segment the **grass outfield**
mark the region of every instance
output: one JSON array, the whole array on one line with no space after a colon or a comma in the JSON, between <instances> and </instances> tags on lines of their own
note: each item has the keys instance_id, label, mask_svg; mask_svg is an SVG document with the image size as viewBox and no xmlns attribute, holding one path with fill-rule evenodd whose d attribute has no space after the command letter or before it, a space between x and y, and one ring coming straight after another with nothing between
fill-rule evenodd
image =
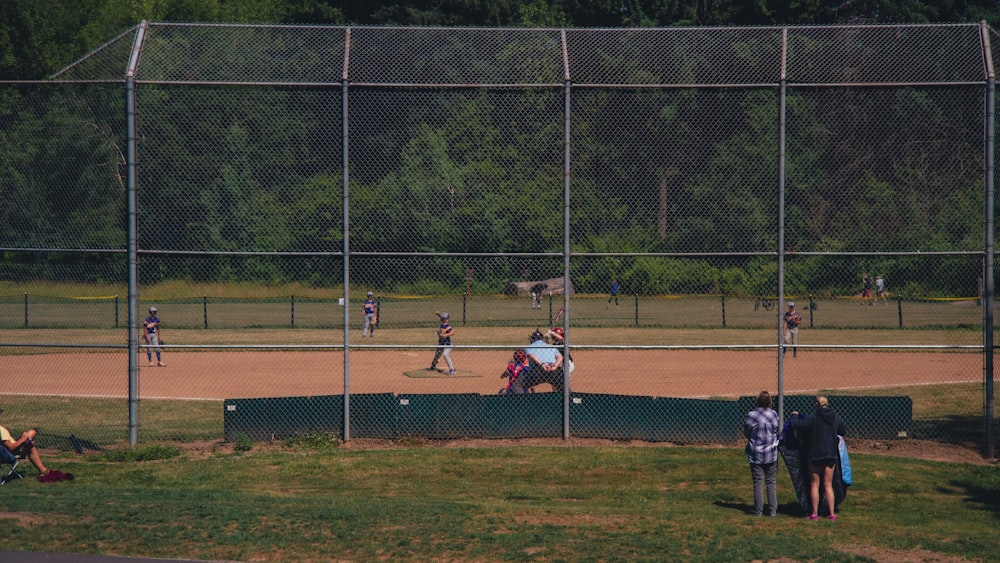
<instances>
[{"instance_id":1,"label":"grass outfield","mask_svg":"<svg viewBox=\"0 0 1000 563\"><path fill-rule=\"evenodd\" d=\"M7 483L0 495L0 514L7 522L0 530L4 549L187 559L259 561L396 560L439 561L610 560L761 561L771 560L876 561L998 561L995 529L1000 510L1000 466L935 462L866 454L852 455L854 485L839 510L840 520L812 522L801 517L785 467L779 462L779 517L752 517L752 486L742 448L642 447L529 447L439 448L412 441L381 449L364 449L313 438L273 447L179 455L169 446L147 446L131 458L147 461L112 461L112 457L60 455L49 457L50 466L77 475L73 482L42 484L28 468L29 480Z\"/></svg>"}]
</instances>

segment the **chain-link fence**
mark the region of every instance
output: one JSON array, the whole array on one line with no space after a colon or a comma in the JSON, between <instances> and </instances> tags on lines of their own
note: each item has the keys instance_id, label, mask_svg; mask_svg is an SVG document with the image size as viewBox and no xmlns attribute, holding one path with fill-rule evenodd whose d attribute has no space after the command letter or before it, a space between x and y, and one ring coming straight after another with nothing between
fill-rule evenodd
<instances>
[{"instance_id":1,"label":"chain-link fence","mask_svg":"<svg viewBox=\"0 0 1000 563\"><path fill-rule=\"evenodd\" d=\"M750 398L764 388L783 397L778 412L809 406L801 397L827 393L857 438L944 440L993 451L993 359L994 99L992 30L981 25L703 29L483 29L143 24L45 81L0 84L0 241L0 383L6 427L41 426L48 445L97 448L149 440L271 439L303 432L328 432L345 437L588 437L736 442ZM144 335L161 318L156 344ZM514 359L519 348L530 358L526 368ZM786 316L802 322L789 332Z\"/></svg>"}]
</instances>

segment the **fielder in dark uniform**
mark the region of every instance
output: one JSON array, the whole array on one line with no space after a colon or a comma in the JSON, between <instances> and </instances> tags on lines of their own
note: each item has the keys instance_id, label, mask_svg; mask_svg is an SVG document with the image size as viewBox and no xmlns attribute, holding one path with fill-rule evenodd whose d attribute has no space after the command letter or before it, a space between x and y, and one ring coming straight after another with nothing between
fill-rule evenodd
<instances>
[{"instance_id":1,"label":"fielder in dark uniform","mask_svg":"<svg viewBox=\"0 0 1000 563\"><path fill-rule=\"evenodd\" d=\"M144 342L149 345L146 350L149 366L153 366L152 354L154 347L157 360L156 365L164 368L167 365L162 361L161 348L159 347L163 340L157 308L155 306L149 308L149 316L145 320L143 324L144 329L143 336Z\"/></svg>"},{"instance_id":2,"label":"fielder in dark uniform","mask_svg":"<svg viewBox=\"0 0 1000 563\"><path fill-rule=\"evenodd\" d=\"M374 338L374 329L373 322L376 312L376 302L373 298L373 293L369 291L366 298L363 303L364 322L364 326L362 338L367 337L371 329L371 338Z\"/></svg>"},{"instance_id":3,"label":"fielder in dark uniform","mask_svg":"<svg viewBox=\"0 0 1000 563\"><path fill-rule=\"evenodd\" d=\"M789 309L784 315L785 329L784 333L785 347L782 348L782 354L784 354L788 345L793 346L793 357L797 357L797 336L800 325L802 321L802 316L795 308L795 302L788 302Z\"/></svg>"},{"instance_id":4,"label":"fielder in dark uniform","mask_svg":"<svg viewBox=\"0 0 1000 563\"><path fill-rule=\"evenodd\" d=\"M436 366L440 358L443 356L449 368L448 375L455 375L456 370L450 356L452 348L451 337L455 335L455 329L449 324L450 315L446 312L436 312L441 324L440 324L437 332L438 338L438 347L428 371L438 371Z\"/></svg>"}]
</instances>

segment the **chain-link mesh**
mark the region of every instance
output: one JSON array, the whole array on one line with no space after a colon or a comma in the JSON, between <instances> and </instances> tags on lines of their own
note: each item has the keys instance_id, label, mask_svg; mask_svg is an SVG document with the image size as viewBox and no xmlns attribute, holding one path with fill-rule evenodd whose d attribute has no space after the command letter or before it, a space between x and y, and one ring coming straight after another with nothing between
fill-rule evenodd
<instances>
[{"instance_id":1,"label":"chain-link mesh","mask_svg":"<svg viewBox=\"0 0 1000 563\"><path fill-rule=\"evenodd\" d=\"M142 440L271 439L308 431L354 437L559 437L734 442L743 416L760 389L780 392L787 408L806 408L805 395L828 393L855 437L936 439L980 446L991 422L992 342L984 342L993 283L982 276L989 257L987 104L993 99L978 25L705 29L481 29L145 24L113 40L46 83L5 83L0 91L0 250L0 385L8 428L42 424L44 446L100 448L126 442L139 397ZM122 78L137 38L142 44L134 85L134 140L127 137L129 95ZM803 317L796 336L787 333L784 314L792 308ZM136 237L129 241L129 197L134 193ZM157 341L140 337L159 319Z\"/></svg>"}]
</instances>

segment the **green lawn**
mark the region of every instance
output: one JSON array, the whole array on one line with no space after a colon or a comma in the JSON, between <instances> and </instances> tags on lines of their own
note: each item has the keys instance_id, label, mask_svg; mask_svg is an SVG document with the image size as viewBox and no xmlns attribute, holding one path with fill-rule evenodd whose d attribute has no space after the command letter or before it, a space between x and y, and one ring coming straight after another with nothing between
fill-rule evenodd
<instances>
[{"instance_id":1,"label":"green lawn","mask_svg":"<svg viewBox=\"0 0 1000 563\"><path fill-rule=\"evenodd\" d=\"M112 461L101 455L60 454L49 459L52 466L78 476L73 482L44 484L32 479L6 484L0 495L0 512L7 520L0 533L5 549L192 559L259 561L394 560L552 561L665 560L711 561L794 560L850 561L967 559L997 562L995 530L1000 511L1000 466L943 463L861 454L852 456L855 481L835 523L801 519L784 465L779 469L779 516L774 519L753 517L750 475L741 448L528 446L471 448L428 447L414 440L386 449L340 446L315 437L294 444L258 445L250 452L214 452L207 456L186 454L157 461ZM153 447L152 453L171 451L170 447Z\"/></svg>"}]
</instances>

